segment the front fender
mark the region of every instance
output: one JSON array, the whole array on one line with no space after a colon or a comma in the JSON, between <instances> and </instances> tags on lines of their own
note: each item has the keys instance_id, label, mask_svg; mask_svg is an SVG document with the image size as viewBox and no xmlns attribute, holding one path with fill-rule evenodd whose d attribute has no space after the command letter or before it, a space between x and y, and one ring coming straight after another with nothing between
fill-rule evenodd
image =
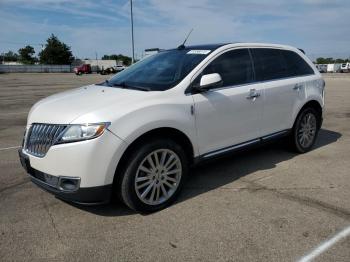
<instances>
[{"instance_id":1,"label":"front fender","mask_svg":"<svg viewBox=\"0 0 350 262\"><path fill-rule=\"evenodd\" d=\"M191 103L186 104L175 104L153 105L135 110L125 115L114 122L112 124L109 128L112 132L129 144L131 143L144 134L155 129L162 128L172 128L181 132L187 136L192 143L195 155L198 155L198 147L196 141L196 136L195 119L191 112Z\"/></svg>"}]
</instances>

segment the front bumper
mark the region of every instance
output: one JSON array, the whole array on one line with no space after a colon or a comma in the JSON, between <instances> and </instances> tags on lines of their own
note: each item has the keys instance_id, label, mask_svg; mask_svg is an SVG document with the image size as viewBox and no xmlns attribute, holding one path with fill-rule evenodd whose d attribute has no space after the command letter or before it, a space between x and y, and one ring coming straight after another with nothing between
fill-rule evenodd
<instances>
[{"instance_id":1,"label":"front bumper","mask_svg":"<svg viewBox=\"0 0 350 262\"><path fill-rule=\"evenodd\" d=\"M73 143L62 144L51 146L44 157L37 157L20 148L19 153L22 165L26 170L35 184L61 198L70 201L83 204L91 204L108 202L111 196L112 186L117 165L124 151L127 147L127 144L108 130L106 130L99 138Z\"/></svg>"},{"instance_id":2,"label":"front bumper","mask_svg":"<svg viewBox=\"0 0 350 262\"><path fill-rule=\"evenodd\" d=\"M25 156L29 158L30 166L34 169L55 177L70 177L74 176L81 179L80 183L80 187L87 188L108 185L113 183L116 169L118 163L127 146L127 144L112 133L107 130L99 137L94 139L78 142L55 145L50 147L45 156L41 157L38 157L24 150L21 151Z\"/></svg>"},{"instance_id":3,"label":"front bumper","mask_svg":"<svg viewBox=\"0 0 350 262\"><path fill-rule=\"evenodd\" d=\"M22 148L18 151L21 164L26 171L29 175L33 183L37 185L41 188L53 194L57 197L63 200L79 204L86 205L91 205L107 203L110 201L112 194L112 184L108 185L99 186L93 187L79 188L79 184L76 190L71 191L63 190L59 185L60 177L53 176L49 174L47 174L35 169L31 166L29 157L23 153Z\"/></svg>"}]
</instances>

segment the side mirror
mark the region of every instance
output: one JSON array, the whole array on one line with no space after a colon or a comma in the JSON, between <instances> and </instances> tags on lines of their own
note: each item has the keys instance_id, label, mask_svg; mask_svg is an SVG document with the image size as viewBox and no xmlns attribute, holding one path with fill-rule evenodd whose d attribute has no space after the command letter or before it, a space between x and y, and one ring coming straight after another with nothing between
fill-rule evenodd
<instances>
[{"instance_id":1,"label":"side mirror","mask_svg":"<svg viewBox=\"0 0 350 262\"><path fill-rule=\"evenodd\" d=\"M195 86L195 89L199 92L204 92L208 90L213 88L217 88L221 86L223 82L221 77L220 74L216 73L210 73L212 74L208 74L204 75L201 77L199 86Z\"/></svg>"}]
</instances>

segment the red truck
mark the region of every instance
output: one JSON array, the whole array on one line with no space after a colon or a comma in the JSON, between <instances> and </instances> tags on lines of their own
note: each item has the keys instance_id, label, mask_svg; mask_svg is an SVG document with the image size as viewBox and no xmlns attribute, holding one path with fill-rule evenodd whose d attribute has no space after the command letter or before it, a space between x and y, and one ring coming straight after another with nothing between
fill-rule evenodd
<instances>
[{"instance_id":1,"label":"red truck","mask_svg":"<svg viewBox=\"0 0 350 262\"><path fill-rule=\"evenodd\" d=\"M90 64L84 64L80 66L74 68L74 71L76 75L87 74L88 74L92 73L91 66Z\"/></svg>"}]
</instances>

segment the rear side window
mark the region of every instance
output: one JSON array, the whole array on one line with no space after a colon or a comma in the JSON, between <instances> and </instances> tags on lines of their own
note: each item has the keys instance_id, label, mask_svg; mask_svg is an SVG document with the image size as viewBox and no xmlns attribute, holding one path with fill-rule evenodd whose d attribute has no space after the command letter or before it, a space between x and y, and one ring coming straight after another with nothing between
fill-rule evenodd
<instances>
[{"instance_id":1,"label":"rear side window","mask_svg":"<svg viewBox=\"0 0 350 262\"><path fill-rule=\"evenodd\" d=\"M244 84L248 83L253 82L253 68L252 63L248 49L239 49L235 50L229 51L221 55L208 65L204 70L202 74L218 73L221 75L223 82L223 87Z\"/></svg>"},{"instance_id":2,"label":"rear side window","mask_svg":"<svg viewBox=\"0 0 350 262\"><path fill-rule=\"evenodd\" d=\"M307 63L307 62L296 53L292 51L286 50L275 49L261 48L251 49L254 62L254 66L256 75L256 80L259 81L273 80L276 79L314 74L313 70Z\"/></svg>"},{"instance_id":3,"label":"rear side window","mask_svg":"<svg viewBox=\"0 0 350 262\"><path fill-rule=\"evenodd\" d=\"M261 81L278 79L282 78L289 77L289 71L285 60L281 54L279 49L256 48L251 50L253 56L255 72L257 81Z\"/></svg>"},{"instance_id":4,"label":"rear side window","mask_svg":"<svg viewBox=\"0 0 350 262\"><path fill-rule=\"evenodd\" d=\"M314 74L314 73L313 69L309 66L305 60L296 53L292 51L284 50L280 50L281 53L286 61L290 77L291 76L300 76Z\"/></svg>"}]
</instances>

